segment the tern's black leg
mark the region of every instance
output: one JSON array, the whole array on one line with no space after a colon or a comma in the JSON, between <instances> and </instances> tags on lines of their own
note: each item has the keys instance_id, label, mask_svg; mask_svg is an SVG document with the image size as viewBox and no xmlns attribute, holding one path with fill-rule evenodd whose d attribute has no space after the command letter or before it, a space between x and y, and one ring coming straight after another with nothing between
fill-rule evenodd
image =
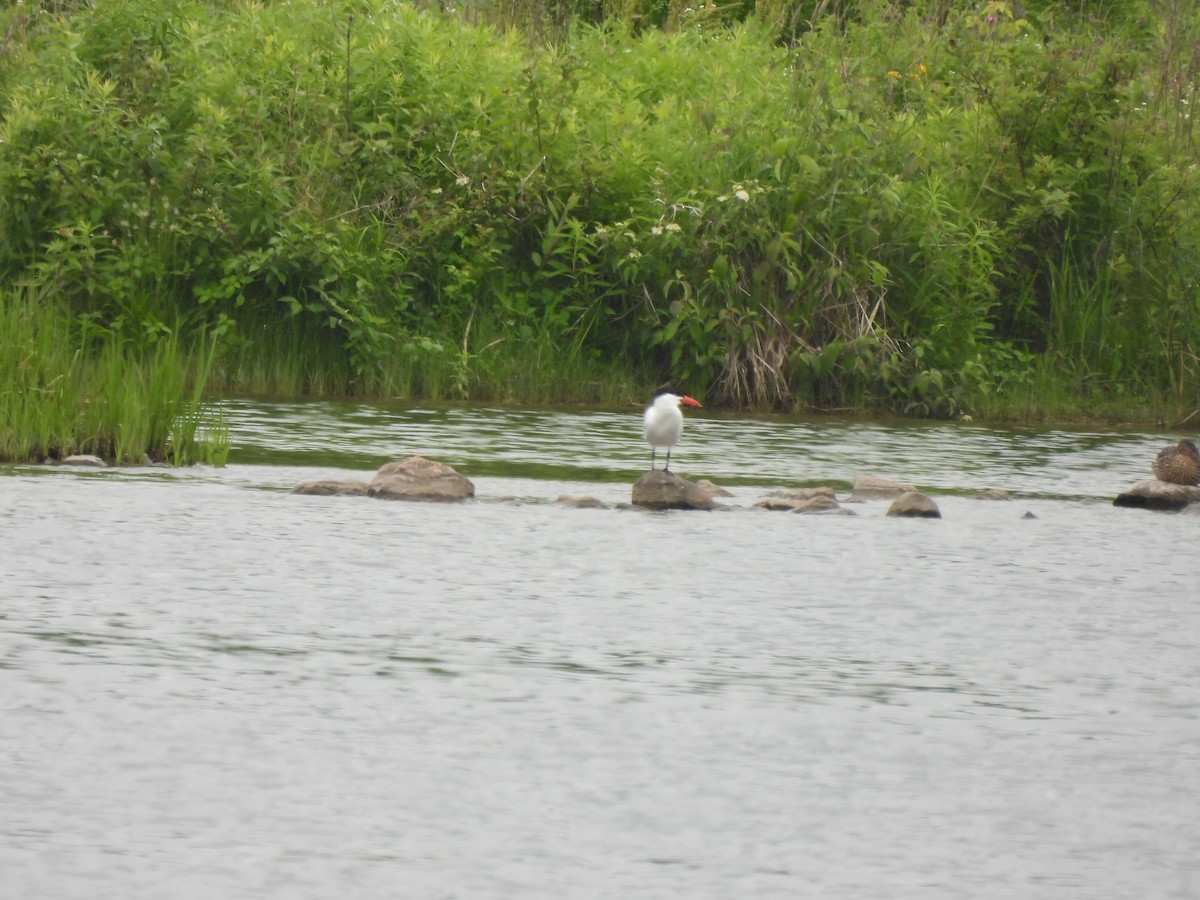
<instances>
[{"instance_id":1,"label":"tern's black leg","mask_svg":"<svg viewBox=\"0 0 1200 900\"><path fill-rule=\"evenodd\" d=\"M656 448L652 447L652 472L655 468L656 452Z\"/></svg>"},{"instance_id":2,"label":"tern's black leg","mask_svg":"<svg viewBox=\"0 0 1200 900\"><path fill-rule=\"evenodd\" d=\"M669 472L669 466L671 450L668 446L666 465L665 463L664 471Z\"/></svg>"}]
</instances>

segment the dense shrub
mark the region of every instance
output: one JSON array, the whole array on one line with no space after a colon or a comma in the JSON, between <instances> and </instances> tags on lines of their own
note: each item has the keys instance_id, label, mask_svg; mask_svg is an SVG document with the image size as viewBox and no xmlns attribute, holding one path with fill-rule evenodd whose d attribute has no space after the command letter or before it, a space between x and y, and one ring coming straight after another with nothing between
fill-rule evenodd
<instances>
[{"instance_id":1,"label":"dense shrub","mask_svg":"<svg viewBox=\"0 0 1200 900\"><path fill-rule=\"evenodd\" d=\"M245 4L116 0L93 6L67 5L16 21L0 57L0 278L49 286L93 326L150 341L176 327L221 335L226 385L272 387L260 368L249 385L235 375L263 353L310 358L293 389L493 396L594 400L598 380L677 381L727 406L882 406L925 415L954 414L1027 385L1039 359L1068 385L1130 396L1170 391L1185 405L1197 390L1197 147L1189 113L1198 76L1196 11L1135 0L1109 5L1103 21L1032 2L1022 18L1010 3L759 3L713 7L632 2L562 7L475 5L437 13L381 0ZM566 396L552 395L532 371L572 375Z\"/></svg>"}]
</instances>

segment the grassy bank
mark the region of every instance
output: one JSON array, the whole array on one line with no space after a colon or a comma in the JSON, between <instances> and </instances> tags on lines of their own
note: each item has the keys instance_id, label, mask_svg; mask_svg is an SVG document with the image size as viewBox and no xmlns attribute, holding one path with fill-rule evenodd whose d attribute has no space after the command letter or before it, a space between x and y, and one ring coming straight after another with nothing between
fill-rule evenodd
<instances>
[{"instance_id":1,"label":"grassy bank","mask_svg":"<svg viewBox=\"0 0 1200 900\"><path fill-rule=\"evenodd\" d=\"M139 464L147 459L181 465L196 463L223 464L229 448L229 437L218 412L205 406L201 394L212 355L203 348L188 351L175 334L164 335L149 345L136 345L118 336L91 333L36 291L0 291L0 460L13 462L53 460L76 454L94 454L114 463Z\"/></svg>"},{"instance_id":2,"label":"grassy bank","mask_svg":"<svg viewBox=\"0 0 1200 900\"><path fill-rule=\"evenodd\" d=\"M447 14L375 0L233 4L185 0L116 0L7 10L0 68L0 282L35 284L77 325L90 323L143 355L163 336L219 335L206 383L211 390L544 402L623 402L669 380L714 405L746 409L890 411L910 415L1042 419L1091 411L1100 419L1175 421L1200 403L1200 177L1195 127L1200 14L1189 5L1130 0L1095 11L1048 2L961 4L930 2L758 3L695 8L681 4L471 5Z\"/></svg>"}]
</instances>

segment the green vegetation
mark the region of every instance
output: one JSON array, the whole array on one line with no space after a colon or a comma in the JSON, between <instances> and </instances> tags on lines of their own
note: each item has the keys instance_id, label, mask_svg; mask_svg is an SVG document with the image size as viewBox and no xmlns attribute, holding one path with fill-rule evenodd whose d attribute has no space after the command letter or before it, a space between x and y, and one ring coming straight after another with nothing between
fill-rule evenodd
<instances>
[{"instance_id":1,"label":"green vegetation","mask_svg":"<svg viewBox=\"0 0 1200 900\"><path fill-rule=\"evenodd\" d=\"M85 323L62 313L49 298L25 289L5 295L0 303L0 424L0 460L21 461L64 457L74 454L94 454L118 463L142 463L145 457L178 465L202 462L222 466L229 450L229 436L218 413L209 413L200 397L211 360L211 346L200 342L187 352L174 334L165 335L148 346L136 346L113 333L90 333Z\"/></svg>"},{"instance_id":2,"label":"green vegetation","mask_svg":"<svg viewBox=\"0 0 1200 900\"><path fill-rule=\"evenodd\" d=\"M0 11L0 283L16 317L32 302L67 320L85 358L116 355L140 366L160 352L196 367L182 383L215 391L612 403L670 379L712 404L737 408L886 410L915 415L1183 417L1200 404L1200 154L1191 112L1200 100L1200 10L1177 0L1127 0L1090 4L868 0L763 0L688 7L677 0L474 4L442 12L378 0L115 0L93 5L62 0Z\"/></svg>"}]
</instances>

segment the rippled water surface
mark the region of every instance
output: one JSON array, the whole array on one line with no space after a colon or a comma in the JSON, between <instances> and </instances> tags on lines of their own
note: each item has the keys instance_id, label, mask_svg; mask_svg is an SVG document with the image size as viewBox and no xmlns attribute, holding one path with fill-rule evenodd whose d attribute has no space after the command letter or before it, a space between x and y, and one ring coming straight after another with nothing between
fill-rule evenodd
<instances>
[{"instance_id":1,"label":"rippled water surface","mask_svg":"<svg viewBox=\"0 0 1200 900\"><path fill-rule=\"evenodd\" d=\"M1112 496L1147 474L1154 452L1178 435L1084 431L1003 431L963 423L914 426L690 416L672 469L730 487L723 512L650 514L618 508L647 464L637 409L615 413L240 402L228 406L236 449L224 470L0 468L0 898L31 898L669 898L1196 898L1200 892L1200 587L1196 564L1200 517L1113 508ZM453 507L289 494L303 479L365 477L380 463L418 453L448 462L475 481L478 500ZM945 516L939 521L887 519L887 501L850 502L847 487L858 473L914 482L934 498ZM853 515L800 516L751 508L772 488L829 483ZM594 495L607 507L581 510L553 502L560 494ZM1007 502L976 498L985 487L1010 491Z\"/></svg>"}]
</instances>

